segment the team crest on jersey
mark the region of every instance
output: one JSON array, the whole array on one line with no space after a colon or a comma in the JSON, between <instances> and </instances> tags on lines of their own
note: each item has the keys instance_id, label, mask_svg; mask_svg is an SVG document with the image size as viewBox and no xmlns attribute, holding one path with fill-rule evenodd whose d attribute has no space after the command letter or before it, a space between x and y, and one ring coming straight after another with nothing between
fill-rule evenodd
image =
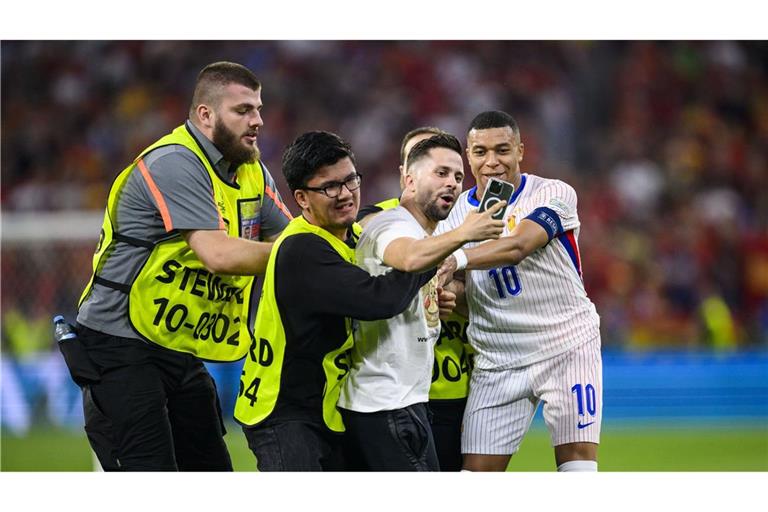
<instances>
[{"instance_id":1,"label":"team crest on jersey","mask_svg":"<svg viewBox=\"0 0 768 512\"><path fill-rule=\"evenodd\" d=\"M516 220L518 216L519 214L520 216L520 208L515 208L509 216L508 215L507 222L507 230L510 232L514 229L517 224Z\"/></svg>"},{"instance_id":2,"label":"team crest on jersey","mask_svg":"<svg viewBox=\"0 0 768 512\"><path fill-rule=\"evenodd\" d=\"M250 240L259 240L260 232L260 221L261 195L255 198L249 199L242 199L238 200L238 214L240 229L239 237Z\"/></svg>"}]
</instances>

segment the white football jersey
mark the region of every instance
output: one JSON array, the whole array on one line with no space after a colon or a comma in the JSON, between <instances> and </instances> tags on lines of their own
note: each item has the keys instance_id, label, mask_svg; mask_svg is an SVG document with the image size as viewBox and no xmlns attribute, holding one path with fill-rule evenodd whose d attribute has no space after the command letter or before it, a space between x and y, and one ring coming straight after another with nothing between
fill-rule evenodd
<instances>
[{"instance_id":1,"label":"white football jersey","mask_svg":"<svg viewBox=\"0 0 768 512\"><path fill-rule=\"evenodd\" d=\"M578 244L579 226L576 193L571 186L561 181L523 173L520 186L513 195L505 212L505 227L502 236L506 236L523 219L533 214L554 236L548 244L532 253L519 264L484 270L467 271L466 292L470 322L467 333L470 342L477 352L475 362L477 367L485 369L509 368L523 366L553 357L579 345L599 337L599 318L594 305L587 296L583 285ZM475 187L462 193L447 219L438 225L435 235L443 233L460 225L470 210L479 206ZM471 248L478 243L469 243L464 248Z\"/></svg>"},{"instance_id":2,"label":"white football jersey","mask_svg":"<svg viewBox=\"0 0 768 512\"><path fill-rule=\"evenodd\" d=\"M375 321L361 321L355 336L355 344L352 349L350 370L338 402L339 407L359 412L372 412L397 409L428 401L434 358L434 346L440 334L440 325L437 291L437 276L424 286L404 312L390 319ZM407 237L419 240L430 236L407 209L400 206L377 214L363 230L356 249L357 264L372 275L380 275L392 270L383 261L383 255L389 243L398 238Z\"/></svg>"}]
</instances>

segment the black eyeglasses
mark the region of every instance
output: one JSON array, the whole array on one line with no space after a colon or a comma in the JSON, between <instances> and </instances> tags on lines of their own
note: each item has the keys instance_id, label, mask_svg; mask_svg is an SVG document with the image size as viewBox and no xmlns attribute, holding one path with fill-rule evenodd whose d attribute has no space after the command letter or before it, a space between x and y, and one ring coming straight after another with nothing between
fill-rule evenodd
<instances>
[{"instance_id":1,"label":"black eyeglasses","mask_svg":"<svg viewBox=\"0 0 768 512\"><path fill-rule=\"evenodd\" d=\"M322 187L307 187L309 186L302 187L303 189L322 193L331 198L335 198L339 196L342 190L342 186L345 186L351 192L358 189L361 183L361 174L354 174L342 182L332 182Z\"/></svg>"}]
</instances>

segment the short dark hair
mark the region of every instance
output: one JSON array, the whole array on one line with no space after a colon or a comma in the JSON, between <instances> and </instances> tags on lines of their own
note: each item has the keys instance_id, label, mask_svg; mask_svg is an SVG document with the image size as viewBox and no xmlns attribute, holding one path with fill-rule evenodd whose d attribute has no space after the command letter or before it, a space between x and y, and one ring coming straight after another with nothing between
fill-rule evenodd
<instances>
[{"instance_id":1,"label":"short dark hair","mask_svg":"<svg viewBox=\"0 0 768 512\"><path fill-rule=\"evenodd\" d=\"M261 89L261 84L254 74L250 70L244 66L233 62L219 61L208 65L199 72L197 79L190 109L190 116L193 114L197 106L201 104L207 104L216 105L219 99L221 89L225 86L231 83L239 84L249 88L255 91Z\"/></svg>"},{"instance_id":2,"label":"short dark hair","mask_svg":"<svg viewBox=\"0 0 768 512\"><path fill-rule=\"evenodd\" d=\"M436 135L441 134L445 132L439 128L431 126L423 126L414 129L405 134L402 140L400 148L400 162L404 164L406 159L405 148L408 142L414 137L419 135L428 134Z\"/></svg>"},{"instance_id":3,"label":"short dark hair","mask_svg":"<svg viewBox=\"0 0 768 512\"><path fill-rule=\"evenodd\" d=\"M512 116L505 112L501 111L486 111L477 115L471 122L467 131L495 128L510 127L518 141L520 141L520 133L518 124Z\"/></svg>"},{"instance_id":4,"label":"short dark hair","mask_svg":"<svg viewBox=\"0 0 768 512\"><path fill-rule=\"evenodd\" d=\"M428 155L429 151L434 148L445 148L456 152L461 156L461 145L456 137L448 133L443 132L421 141L414 145L408 155L405 168L408 169L417 161Z\"/></svg>"},{"instance_id":5,"label":"short dark hair","mask_svg":"<svg viewBox=\"0 0 768 512\"><path fill-rule=\"evenodd\" d=\"M311 131L301 135L292 142L286 149L282 158L282 171L291 192L303 188L307 183L321 167L334 164L345 157L349 157L353 164L355 163L354 155L349 144L334 133L322 131Z\"/></svg>"}]
</instances>

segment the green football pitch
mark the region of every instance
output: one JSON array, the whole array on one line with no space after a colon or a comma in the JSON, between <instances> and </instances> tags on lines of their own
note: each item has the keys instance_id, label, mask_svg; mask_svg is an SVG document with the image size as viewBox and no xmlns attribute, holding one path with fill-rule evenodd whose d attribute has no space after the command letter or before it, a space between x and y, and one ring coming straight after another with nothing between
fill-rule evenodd
<instances>
[{"instance_id":1,"label":"green football pitch","mask_svg":"<svg viewBox=\"0 0 768 512\"><path fill-rule=\"evenodd\" d=\"M768 426L742 427L715 427L649 426L645 428L612 427L604 425L599 455L600 471L768 471ZM85 436L75 432L50 428L36 427L25 437L16 437L4 431L1 439L0 464L1 471L92 471L93 459ZM548 435L545 429L533 429L526 437L518 454L513 457L509 467L510 471L554 471L554 463ZM255 461L238 426L230 424L226 438L236 471L255 471Z\"/></svg>"}]
</instances>

